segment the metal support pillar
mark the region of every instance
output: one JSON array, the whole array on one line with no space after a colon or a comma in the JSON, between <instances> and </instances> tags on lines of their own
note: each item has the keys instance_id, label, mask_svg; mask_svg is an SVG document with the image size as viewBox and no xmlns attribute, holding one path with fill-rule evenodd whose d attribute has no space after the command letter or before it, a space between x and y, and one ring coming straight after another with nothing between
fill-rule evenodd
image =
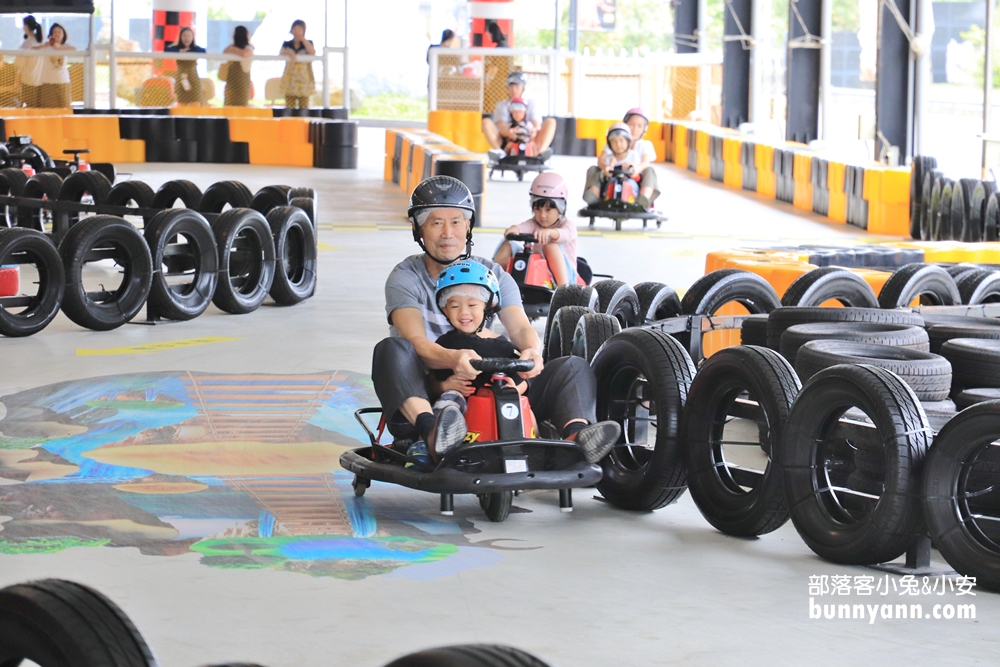
<instances>
[{"instance_id":1,"label":"metal support pillar","mask_svg":"<svg viewBox=\"0 0 1000 667\"><path fill-rule=\"evenodd\" d=\"M752 26L752 0L726 0L724 23L722 102L721 126L735 128L749 120L750 113L749 100L751 68L751 58L753 43L750 33Z\"/></svg>"},{"instance_id":2,"label":"metal support pillar","mask_svg":"<svg viewBox=\"0 0 1000 667\"><path fill-rule=\"evenodd\" d=\"M766 20L751 20L752 25L749 31L753 40L753 46L750 56L749 117L751 122L764 122L770 117L769 100L764 82L764 76L771 38L770 29L770 22ZM766 17L771 15L771 0L751 0L751 17Z\"/></svg>"},{"instance_id":3,"label":"metal support pillar","mask_svg":"<svg viewBox=\"0 0 1000 667\"><path fill-rule=\"evenodd\" d=\"M821 58L822 0L791 0L789 4L789 40L788 44L786 140L807 143L819 137L819 109L821 70Z\"/></svg>"},{"instance_id":4,"label":"metal support pillar","mask_svg":"<svg viewBox=\"0 0 1000 667\"><path fill-rule=\"evenodd\" d=\"M674 5L674 28L676 48L677 53L694 53L699 51L699 0L678 0Z\"/></svg>"},{"instance_id":5,"label":"metal support pillar","mask_svg":"<svg viewBox=\"0 0 1000 667\"><path fill-rule=\"evenodd\" d=\"M879 17L876 88L876 156L883 158L889 156L891 147L898 147L900 164L906 164L912 156L913 115L914 107L914 63L910 56L910 46L908 32L912 33L915 22L916 2L912 0L894 0L900 16L906 23L907 33L901 27L888 4L881 5Z\"/></svg>"},{"instance_id":6,"label":"metal support pillar","mask_svg":"<svg viewBox=\"0 0 1000 667\"><path fill-rule=\"evenodd\" d=\"M578 4L577 0L569 0L569 20L568 31L569 51L575 53L578 51Z\"/></svg>"}]
</instances>

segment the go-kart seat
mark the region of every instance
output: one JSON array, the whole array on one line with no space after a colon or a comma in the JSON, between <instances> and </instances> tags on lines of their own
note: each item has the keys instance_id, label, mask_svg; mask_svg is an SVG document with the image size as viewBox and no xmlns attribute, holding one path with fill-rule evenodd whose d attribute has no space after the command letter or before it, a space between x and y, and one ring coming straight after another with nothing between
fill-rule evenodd
<instances>
[{"instance_id":1,"label":"go-kart seat","mask_svg":"<svg viewBox=\"0 0 1000 667\"><path fill-rule=\"evenodd\" d=\"M577 257L577 273L584 281L586 285L591 285L593 278L593 272L586 259L582 257Z\"/></svg>"}]
</instances>

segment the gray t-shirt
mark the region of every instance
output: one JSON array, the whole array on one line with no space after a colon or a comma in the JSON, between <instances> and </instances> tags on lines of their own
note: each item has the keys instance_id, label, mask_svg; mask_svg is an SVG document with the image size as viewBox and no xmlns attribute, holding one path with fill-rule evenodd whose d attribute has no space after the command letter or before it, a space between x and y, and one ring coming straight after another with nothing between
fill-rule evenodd
<instances>
[{"instance_id":1,"label":"gray t-shirt","mask_svg":"<svg viewBox=\"0 0 1000 667\"><path fill-rule=\"evenodd\" d=\"M511 123L511 118L509 109L511 100L506 99L497 103L494 108L493 119L496 123L500 122ZM538 114L535 106L533 100L528 99L524 101L527 107L525 119L537 128L541 125L541 118Z\"/></svg>"},{"instance_id":2,"label":"gray t-shirt","mask_svg":"<svg viewBox=\"0 0 1000 667\"><path fill-rule=\"evenodd\" d=\"M390 335L398 338L400 334L392 324L391 315L394 310L402 308L415 308L421 311L424 319L426 334L429 340L433 341L453 328L434 300L437 276L431 276L426 267L425 254L418 254L406 258L393 269L385 284L386 311L390 329ZM488 259L472 256L470 260L478 262L492 271L499 281L501 293L501 307L522 306L522 299L516 283L498 264ZM487 321L486 326L490 327L493 322Z\"/></svg>"}]
</instances>

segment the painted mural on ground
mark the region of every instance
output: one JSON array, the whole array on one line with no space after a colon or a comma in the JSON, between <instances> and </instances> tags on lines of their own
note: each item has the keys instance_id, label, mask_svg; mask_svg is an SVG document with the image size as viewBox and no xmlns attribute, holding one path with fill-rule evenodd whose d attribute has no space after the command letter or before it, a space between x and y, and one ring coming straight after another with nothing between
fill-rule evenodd
<instances>
[{"instance_id":1,"label":"painted mural on ground","mask_svg":"<svg viewBox=\"0 0 1000 667\"><path fill-rule=\"evenodd\" d=\"M203 564L214 568L276 569L349 579L388 574L427 579L497 562L502 556L494 549L474 546L467 537L478 532L471 520L458 517L445 521L435 513L435 497L380 484L362 499L353 494L350 474L339 468L339 456L366 436L352 416L357 408L375 403L369 377L349 372L291 375L230 375L174 372L108 376L45 386L0 398L0 554L50 553L70 548L133 547L152 557L198 553Z\"/></svg>"}]
</instances>

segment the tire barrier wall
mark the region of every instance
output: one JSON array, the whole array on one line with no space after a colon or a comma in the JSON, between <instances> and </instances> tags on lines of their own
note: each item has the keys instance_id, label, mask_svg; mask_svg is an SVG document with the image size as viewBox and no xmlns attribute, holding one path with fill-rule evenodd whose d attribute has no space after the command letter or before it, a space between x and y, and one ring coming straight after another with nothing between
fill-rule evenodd
<instances>
[{"instance_id":1,"label":"tire barrier wall","mask_svg":"<svg viewBox=\"0 0 1000 667\"><path fill-rule=\"evenodd\" d=\"M89 148L88 162L195 162L338 168L356 168L356 149L356 122L346 120L340 110L302 110L316 113L291 116L283 112L296 110L246 109L244 113L232 108L185 108L164 110L144 110L140 113L101 113L87 115L69 110L41 110L47 114L16 114L10 109L3 111L2 138L15 135L27 135L51 155L61 155L64 149ZM326 143L326 157L317 157L313 138L343 137L353 132L354 144ZM346 132L311 128L328 124L353 128Z\"/></svg>"},{"instance_id":2,"label":"tire barrier wall","mask_svg":"<svg viewBox=\"0 0 1000 667\"><path fill-rule=\"evenodd\" d=\"M386 129L384 180L397 184L407 196L420 181L433 175L449 175L459 179L469 187L475 200L478 220L482 221L483 201L485 190L487 164L483 156L469 151L430 131L419 129Z\"/></svg>"},{"instance_id":3,"label":"tire barrier wall","mask_svg":"<svg viewBox=\"0 0 1000 667\"><path fill-rule=\"evenodd\" d=\"M314 189L272 185L252 194L242 184L231 180L213 184L203 192L189 181L168 181L155 192L142 182L130 181L99 190L110 203L80 204L80 193L71 187L65 200L53 190L52 201L5 195L0 205L20 208L19 227L0 227L0 336L30 336L47 326L61 309L75 324L97 331L114 329L134 319L145 304L147 319L189 320L201 315L212 301L225 312L240 314L255 311L268 295L279 305L294 305L315 294L317 269L316 196ZM117 285L93 284L85 275L88 263L111 259L121 268L122 281ZM31 228L45 209L54 211L53 235ZM78 172L84 191L109 184L95 172ZM39 278L19 287L20 264L32 265ZM122 216L142 218L142 232ZM82 213L98 214L80 219ZM24 288L35 293L19 294Z\"/></svg>"}]
</instances>

